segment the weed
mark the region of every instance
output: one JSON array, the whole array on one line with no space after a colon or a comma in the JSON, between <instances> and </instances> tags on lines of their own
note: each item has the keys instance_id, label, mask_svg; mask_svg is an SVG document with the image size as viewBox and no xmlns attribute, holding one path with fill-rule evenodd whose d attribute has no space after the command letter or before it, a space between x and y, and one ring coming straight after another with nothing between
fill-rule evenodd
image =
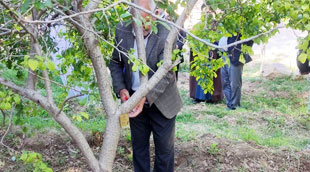
<instances>
[{"instance_id":1,"label":"weed","mask_svg":"<svg viewBox=\"0 0 310 172\"><path fill-rule=\"evenodd\" d=\"M257 143L258 143L259 139L259 137L257 133L256 133L254 129L251 129L247 127L243 127L239 129L238 132L239 135L242 140L247 141L253 141Z\"/></svg>"},{"instance_id":2,"label":"weed","mask_svg":"<svg viewBox=\"0 0 310 172\"><path fill-rule=\"evenodd\" d=\"M117 153L121 155L125 153L125 149L122 147L118 147L117 149Z\"/></svg>"},{"instance_id":3,"label":"weed","mask_svg":"<svg viewBox=\"0 0 310 172\"><path fill-rule=\"evenodd\" d=\"M178 122L187 123L192 122L194 122L198 121L194 118L192 113L188 112L184 112L180 114L176 117L176 121Z\"/></svg>"},{"instance_id":4,"label":"weed","mask_svg":"<svg viewBox=\"0 0 310 172\"><path fill-rule=\"evenodd\" d=\"M131 135L130 130L127 129L125 132L126 135L125 136L127 142L131 142Z\"/></svg>"},{"instance_id":5,"label":"weed","mask_svg":"<svg viewBox=\"0 0 310 172\"><path fill-rule=\"evenodd\" d=\"M298 118L298 119L302 127L303 127L307 130L310 130L310 115L303 115Z\"/></svg>"},{"instance_id":6,"label":"weed","mask_svg":"<svg viewBox=\"0 0 310 172\"><path fill-rule=\"evenodd\" d=\"M207 148L207 152L212 155L216 155L219 154L220 150L218 147L218 143L213 143L208 147Z\"/></svg>"},{"instance_id":7,"label":"weed","mask_svg":"<svg viewBox=\"0 0 310 172\"><path fill-rule=\"evenodd\" d=\"M183 124L183 128L180 124L178 127L177 125L176 136L176 137L180 139L185 142L188 141L193 140L197 137L197 133L193 130L185 128Z\"/></svg>"}]
</instances>

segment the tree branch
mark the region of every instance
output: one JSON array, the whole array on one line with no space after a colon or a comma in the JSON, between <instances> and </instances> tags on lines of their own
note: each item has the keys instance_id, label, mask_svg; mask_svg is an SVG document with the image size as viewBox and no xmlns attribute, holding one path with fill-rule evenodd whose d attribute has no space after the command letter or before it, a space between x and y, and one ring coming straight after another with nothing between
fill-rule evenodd
<instances>
[{"instance_id":1,"label":"tree branch","mask_svg":"<svg viewBox=\"0 0 310 172\"><path fill-rule=\"evenodd\" d=\"M13 114L12 110L9 116L9 124L5 133L2 137L0 141L0 144L5 147L9 150L13 152L17 152L12 148L3 143L4 139L9 132L12 124L12 114ZM4 115L3 111L1 110L3 114Z\"/></svg>"},{"instance_id":2,"label":"tree branch","mask_svg":"<svg viewBox=\"0 0 310 172\"><path fill-rule=\"evenodd\" d=\"M244 43L270 33L280 28L282 28L285 26L280 26L266 32L262 33L259 34L243 40L237 41L233 43L224 46L220 46L209 42L201 38L200 38L187 30L183 28L179 25L154 14L154 13L139 6L134 3L129 2L125 0L120 0L104 8L97 9L86 11L84 11L63 17L58 19L46 21L41 21L37 20L35 21L31 21L23 20L23 22L39 24L40 23L52 23L60 21L66 19L78 16L101 11L104 12L109 9L121 3L124 3L135 8L145 12L156 18L158 20L165 22L174 27L185 32L188 36L190 36L199 41L211 47L219 49L224 49L240 44Z\"/></svg>"},{"instance_id":3,"label":"tree branch","mask_svg":"<svg viewBox=\"0 0 310 172\"><path fill-rule=\"evenodd\" d=\"M90 0L86 7L83 9L81 10L84 11L89 11L97 8L99 4L100 1L98 0ZM87 18L88 18L92 15L89 13L88 13L84 16Z\"/></svg>"},{"instance_id":4,"label":"tree branch","mask_svg":"<svg viewBox=\"0 0 310 172\"><path fill-rule=\"evenodd\" d=\"M35 71L32 71L29 67L28 69L28 73L27 84L26 86L27 88L35 90L36 80L37 77L36 76ZM34 42L32 38L31 40L30 56L30 58L34 58L33 57L35 53Z\"/></svg>"},{"instance_id":5,"label":"tree branch","mask_svg":"<svg viewBox=\"0 0 310 172\"><path fill-rule=\"evenodd\" d=\"M103 8L90 10L88 11L84 11L69 15L53 20L45 21L36 20L32 21L26 20L21 20L24 22L32 24L38 24L49 23L53 23L65 20L66 19L72 18L82 15L89 15L93 13L101 11L104 12L109 9L114 7L115 6L119 5L121 3L125 2L125 0L122 0L118 1L112 4L107 6L108 7Z\"/></svg>"},{"instance_id":6,"label":"tree branch","mask_svg":"<svg viewBox=\"0 0 310 172\"><path fill-rule=\"evenodd\" d=\"M105 131L103 143L99 158L100 170L105 171L111 171L113 163L115 158L116 150L120 135L119 115L115 115L116 110L117 106L112 95L112 86L111 81L108 75L108 69L106 65L98 43L99 43L94 32L92 25L90 20L84 16L80 16L80 22L84 27L78 27L78 29L83 36L83 40L86 47L88 51L88 54L91 59L98 83L98 87L101 100L107 115L107 125Z\"/></svg>"},{"instance_id":7,"label":"tree branch","mask_svg":"<svg viewBox=\"0 0 310 172\"><path fill-rule=\"evenodd\" d=\"M84 95L85 94L80 94L78 95L72 96L66 99L65 100L62 104L60 109L58 113L55 115L57 116L62 112L65 104L69 101L73 99Z\"/></svg>"},{"instance_id":8,"label":"tree branch","mask_svg":"<svg viewBox=\"0 0 310 172\"><path fill-rule=\"evenodd\" d=\"M15 33L22 34L26 34L27 32L23 30L22 31L12 30L6 30L8 31L1 32L0 35L1 36L9 35Z\"/></svg>"},{"instance_id":9,"label":"tree branch","mask_svg":"<svg viewBox=\"0 0 310 172\"><path fill-rule=\"evenodd\" d=\"M164 54L164 63L167 62L171 63L171 56L173 48L174 43L176 40L178 34L178 30L176 28L172 28L167 37L165 45ZM182 13L178 18L176 22L176 25L179 26L183 26L184 23L187 17L187 16L190 12L194 6L196 4L197 0L190 0L189 2L188 0L187 6Z\"/></svg>"},{"instance_id":10,"label":"tree branch","mask_svg":"<svg viewBox=\"0 0 310 172\"><path fill-rule=\"evenodd\" d=\"M133 24L135 35L135 40L137 45L138 55L137 59L138 57L141 60L143 64L146 64L146 55L144 39L142 27L141 26L139 27L136 22L133 22ZM146 83L148 79L148 75L147 73L145 77L141 71L139 72L140 76L140 85L142 85ZM141 16L139 11L135 9L133 9L133 17L140 21L141 21ZM132 1L136 4L138 4L138 0L134 0Z\"/></svg>"},{"instance_id":11,"label":"tree branch","mask_svg":"<svg viewBox=\"0 0 310 172\"><path fill-rule=\"evenodd\" d=\"M42 72L43 77L44 79L45 87L47 94L47 99L50 104L54 104L54 101L51 87L51 83L49 78L48 73L46 69L45 68ZM33 45L34 48L37 55L42 56L42 49L39 43L40 42L35 42Z\"/></svg>"},{"instance_id":12,"label":"tree branch","mask_svg":"<svg viewBox=\"0 0 310 172\"><path fill-rule=\"evenodd\" d=\"M4 6L9 12L10 14L19 25L28 33L34 38L34 36L32 32L23 24L21 19L17 16L16 15L14 12L12 12L11 8L7 5L1 0L0 0L0 4Z\"/></svg>"},{"instance_id":13,"label":"tree branch","mask_svg":"<svg viewBox=\"0 0 310 172\"><path fill-rule=\"evenodd\" d=\"M56 122L58 122L66 131L76 143L79 148L86 159L86 160L93 172L99 172L99 166L98 161L95 157L87 141L82 133L71 121L62 111L57 117L56 115L59 111L59 110L55 105L48 102L48 100L39 93L36 91L29 89L20 87L2 77L0 77L0 84L1 84L8 87L14 92L20 95L29 99L39 105L43 108L50 114L52 115Z\"/></svg>"}]
</instances>

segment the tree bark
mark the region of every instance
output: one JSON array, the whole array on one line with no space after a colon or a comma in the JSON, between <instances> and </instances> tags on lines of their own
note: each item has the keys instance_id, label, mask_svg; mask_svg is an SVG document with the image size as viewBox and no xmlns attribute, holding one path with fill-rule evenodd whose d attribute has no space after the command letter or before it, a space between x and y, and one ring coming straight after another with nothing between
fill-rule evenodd
<instances>
[{"instance_id":1,"label":"tree bark","mask_svg":"<svg viewBox=\"0 0 310 172\"><path fill-rule=\"evenodd\" d=\"M4 85L8 87L13 91L18 94L24 97L29 99L39 105L52 115L55 120L60 124L76 143L79 148L86 159L86 161L90 168L95 172L99 172L99 166L98 161L95 157L90 147L81 131L76 127L66 115L62 111L57 117L56 115L59 111L59 109L53 104L49 103L49 101L39 93L36 91L27 88L23 88L18 86L2 77L0 77L0 84Z\"/></svg>"},{"instance_id":2,"label":"tree bark","mask_svg":"<svg viewBox=\"0 0 310 172\"><path fill-rule=\"evenodd\" d=\"M100 171L112 171L112 168L116 153L117 145L119 140L120 134L119 114L116 114L117 105L113 97L112 86L111 81L108 74L109 73L102 54L95 35L93 32L94 31L89 19L83 16L80 17L80 22L84 28L78 27L79 30L84 37L83 37L85 45L88 51L88 54L91 59L93 67L94 68L97 80L99 92L104 109L107 115L107 123L105 131L104 138L99 160L100 166Z\"/></svg>"},{"instance_id":3,"label":"tree bark","mask_svg":"<svg viewBox=\"0 0 310 172\"><path fill-rule=\"evenodd\" d=\"M138 57L142 62L143 64L147 64L146 61L146 53L144 41L143 31L142 27L139 27L136 22L133 22L133 26L135 34L136 41L138 53ZM148 79L148 74L146 74L146 76L143 75L141 71L139 72L140 76L140 85L146 84L146 83ZM140 19L141 17L140 13L137 9L133 9L133 17L142 22ZM138 5L138 0L133 0L134 3Z\"/></svg>"},{"instance_id":4,"label":"tree bark","mask_svg":"<svg viewBox=\"0 0 310 172\"><path fill-rule=\"evenodd\" d=\"M35 90L36 80L36 78L35 71L32 71L29 67L28 71L27 84L27 86L26 87L30 89ZM31 40L31 45L30 54L30 58L33 58L33 54L35 53L34 44L34 42L32 38Z\"/></svg>"}]
</instances>

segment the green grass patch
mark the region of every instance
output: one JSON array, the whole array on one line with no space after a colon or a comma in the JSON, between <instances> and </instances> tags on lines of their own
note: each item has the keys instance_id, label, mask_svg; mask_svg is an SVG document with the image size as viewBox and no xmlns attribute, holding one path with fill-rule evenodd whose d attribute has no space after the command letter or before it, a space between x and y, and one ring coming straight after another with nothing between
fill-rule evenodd
<instances>
[{"instance_id":1,"label":"green grass patch","mask_svg":"<svg viewBox=\"0 0 310 172\"><path fill-rule=\"evenodd\" d=\"M193 105L194 104L194 100L193 99L189 97L189 91L187 90L181 89L179 90L181 95L181 96L184 106Z\"/></svg>"},{"instance_id":2,"label":"green grass patch","mask_svg":"<svg viewBox=\"0 0 310 172\"><path fill-rule=\"evenodd\" d=\"M177 115L176 120L177 122L186 123L199 123L199 119L198 121L194 116L195 115L189 112L182 112L181 114Z\"/></svg>"}]
</instances>

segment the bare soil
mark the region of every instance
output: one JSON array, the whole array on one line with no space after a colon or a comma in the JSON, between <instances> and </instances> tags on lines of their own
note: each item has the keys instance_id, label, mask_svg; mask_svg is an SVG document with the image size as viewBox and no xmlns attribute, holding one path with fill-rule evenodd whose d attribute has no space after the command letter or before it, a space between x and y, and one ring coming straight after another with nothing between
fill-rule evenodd
<instances>
[{"instance_id":1,"label":"bare soil","mask_svg":"<svg viewBox=\"0 0 310 172\"><path fill-rule=\"evenodd\" d=\"M310 171L310 151L297 152L293 152L286 150L274 150L257 145L251 142L235 141L231 141L224 138L220 138L210 134L205 134L194 140L187 142L183 142L180 140L176 140L175 151L175 171L186 172L228 171L276 171L303 172ZM68 137L64 133L51 131L53 132L42 133L31 139L20 149L39 152L43 155L44 159L54 171L65 171L76 172L89 171L81 154L74 144L72 144ZM130 160L131 153L130 142L125 139L125 136L122 136L119 146L119 150L114 165L114 171L127 172L132 170L132 164ZM0 160L6 164L0 170L1 172L8 171L25 171L23 163L12 161L11 158L12 154L5 149L1 148L0 153ZM102 136L102 133L94 133L89 140L93 150L98 154L100 142L96 144L98 134ZM16 148L19 139L22 140L22 136L14 139L8 145ZM212 144L218 145L212 148ZM1 134L4 134L2 129ZM29 143L35 143L33 145Z\"/></svg>"}]
</instances>

